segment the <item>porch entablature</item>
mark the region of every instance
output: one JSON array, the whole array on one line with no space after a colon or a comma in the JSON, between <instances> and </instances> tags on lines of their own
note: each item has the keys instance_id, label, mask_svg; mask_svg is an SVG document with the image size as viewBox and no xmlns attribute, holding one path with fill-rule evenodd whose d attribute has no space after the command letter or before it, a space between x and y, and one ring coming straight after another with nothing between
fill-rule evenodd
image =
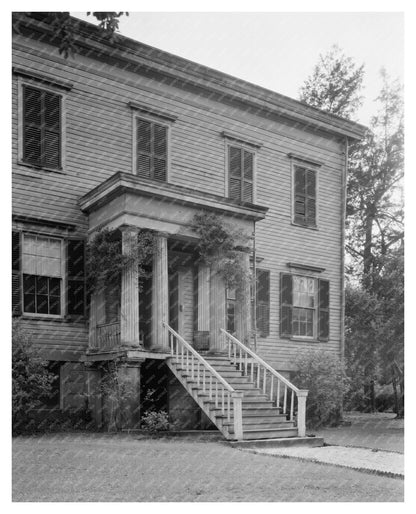
<instances>
[{"instance_id":1,"label":"porch entablature","mask_svg":"<svg viewBox=\"0 0 416 514\"><path fill-rule=\"evenodd\" d=\"M242 203L223 197L172 184L159 182L141 178L135 175L118 172L83 196L79 202L81 209L89 215L89 227L90 233L102 228L117 228L121 226L133 226L179 236L195 239L196 235L191 228L192 221L195 214L203 210L215 212L224 217L225 221L232 222L235 227L251 233L254 222L264 219L268 208L254 204Z\"/></svg>"}]
</instances>

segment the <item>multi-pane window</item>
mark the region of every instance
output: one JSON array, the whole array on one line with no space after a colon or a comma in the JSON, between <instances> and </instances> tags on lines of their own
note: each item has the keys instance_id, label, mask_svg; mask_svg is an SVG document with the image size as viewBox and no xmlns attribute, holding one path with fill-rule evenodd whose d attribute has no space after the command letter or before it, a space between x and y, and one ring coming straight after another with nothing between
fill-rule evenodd
<instances>
[{"instance_id":1,"label":"multi-pane window","mask_svg":"<svg viewBox=\"0 0 416 514\"><path fill-rule=\"evenodd\" d=\"M249 151L244 148L235 146L228 146L228 176L229 181L228 196L233 199L240 201L253 203L254 163L254 153Z\"/></svg>"},{"instance_id":2,"label":"multi-pane window","mask_svg":"<svg viewBox=\"0 0 416 514\"><path fill-rule=\"evenodd\" d=\"M281 337L287 338L296 337L300 337L327 341L329 337L329 281L325 279L282 273L280 284L280 331Z\"/></svg>"},{"instance_id":3,"label":"multi-pane window","mask_svg":"<svg viewBox=\"0 0 416 514\"><path fill-rule=\"evenodd\" d=\"M25 235L23 241L22 263L23 281L23 312L30 313L56 315L61 315L62 261L62 241L58 239L34 235Z\"/></svg>"},{"instance_id":4,"label":"multi-pane window","mask_svg":"<svg viewBox=\"0 0 416 514\"><path fill-rule=\"evenodd\" d=\"M168 152L168 130L167 126L155 122L142 119L136 117L136 171L137 175L143 177L161 181L167 181Z\"/></svg>"},{"instance_id":5,"label":"multi-pane window","mask_svg":"<svg viewBox=\"0 0 416 514\"><path fill-rule=\"evenodd\" d=\"M316 171L299 166L294 166L294 223L306 226L316 227Z\"/></svg>"},{"instance_id":6,"label":"multi-pane window","mask_svg":"<svg viewBox=\"0 0 416 514\"><path fill-rule=\"evenodd\" d=\"M315 337L316 318L317 298L317 279L299 276L293 276L293 303L292 326L292 335L298 336Z\"/></svg>"},{"instance_id":7,"label":"multi-pane window","mask_svg":"<svg viewBox=\"0 0 416 514\"><path fill-rule=\"evenodd\" d=\"M23 128L22 132L23 144L22 160L27 163L34 165L57 169L61 168L61 95L57 94L31 86L23 85Z\"/></svg>"}]
</instances>

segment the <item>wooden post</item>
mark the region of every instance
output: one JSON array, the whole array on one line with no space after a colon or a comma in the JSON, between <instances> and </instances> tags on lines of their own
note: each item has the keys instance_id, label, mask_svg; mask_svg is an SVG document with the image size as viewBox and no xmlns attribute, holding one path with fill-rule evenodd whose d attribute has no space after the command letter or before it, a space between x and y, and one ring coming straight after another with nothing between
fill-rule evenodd
<instances>
[{"instance_id":1,"label":"wooden post","mask_svg":"<svg viewBox=\"0 0 416 514\"><path fill-rule=\"evenodd\" d=\"M215 353L220 352L225 350L225 347L221 344L223 339L221 329L224 329L226 325L226 315L225 292L225 284L223 279L219 273L211 270L210 283L210 337L209 348L210 352Z\"/></svg>"},{"instance_id":2,"label":"wooden post","mask_svg":"<svg viewBox=\"0 0 416 514\"><path fill-rule=\"evenodd\" d=\"M120 321L120 336L121 344L126 344L130 346L140 346L139 337L139 287L137 266L133 263L123 270L121 282L121 298ZM123 254L129 254L134 251L134 247L137 242L137 230L129 228L122 229L122 250Z\"/></svg>"},{"instance_id":3,"label":"wooden post","mask_svg":"<svg viewBox=\"0 0 416 514\"><path fill-rule=\"evenodd\" d=\"M98 347L97 336L97 306L98 296L96 292L92 292L90 301L89 322L89 348L94 349Z\"/></svg>"},{"instance_id":4,"label":"wooden post","mask_svg":"<svg viewBox=\"0 0 416 514\"><path fill-rule=\"evenodd\" d=\"M152 329L151 346L152 350L169 351L168 338L168 333L162 323L167 322L169 313L168 306L169 299L168 294L168 262L167 239L166 235L158 234L156 237L156 246L153 258L152 289Z\"/></svg>"},{"instance_id":5,"label":"wooden post","mask_svg":"<svg viewBox=\"0 0 416 514\"><path fill-rule=\"evenodd\" d=\"M234 425L234 434L235 438L239 441L243 439L243 434L242 411L242 404L243 392L239 391L232 392L233 404L233 409L234 415L233 419Z\"/></svg>"},{"instance_id":6,"label":"wooden post","mask_svg":"<svg viewBox=\"0 0 416 514\"><path fill-rule=\"evenodd\" d=\"M306 433L306 401L308 393L308 390L299 390L297 394L298 404L297 417L297 421L298 437L305 437Z\"/></svg>"},{"instance_id":7,"label":"wooden post","mask_svg":"<svg viewBox=\"0 0 416 514\"><path fill-rule=\"evenodd\" d=\"M250 345L251 317L250 289L249 274L249 253L242 253L240 257L242 266L244 268L247 278L244 282L237 287L236 292L236 310L235 319L236 337L244 344L248 346Z\"/></svg>"}]
</instances>

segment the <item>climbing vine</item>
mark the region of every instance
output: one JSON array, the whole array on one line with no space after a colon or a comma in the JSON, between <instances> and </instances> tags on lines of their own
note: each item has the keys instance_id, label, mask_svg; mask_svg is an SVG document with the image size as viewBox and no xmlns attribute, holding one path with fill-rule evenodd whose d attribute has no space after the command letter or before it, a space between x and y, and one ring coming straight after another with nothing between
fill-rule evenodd
<instances>
[{"instance_id":1,"label":"climbing vine","mask_svg":"<svg viewBox=\"0 0 416 514\"><path fill-rule=\"evenodd\" d=\"M242 256L247 252L247 247L249 243L249 237L241 230L236 229L225 223L217 214L202 212L195 215L192 223L192 227L199 237L197 248L200 260L214 270L218 271L228 286L232 288L241 286L250 280L250 274L243 264Z\"/></svg>"},{"instance_id":2,"label":"climbing vine","mask_svg":"<svg viewBox=\"0 0 416 514\"><path fill-rule=\"evenodd\" d=\"M117 283L120 279L122 271L128 267L132 266L136 266L139 278L148 274L145 269L146 265L150 264L155 248L155 238L152 232L143 230L137 233L137 237L131 247L130 253L122 253L121 233L117 230L101 229L87 245L86 258L86 263L87 285L89 292L93 292L100 286Z\"/></svg>"}]
</instances>

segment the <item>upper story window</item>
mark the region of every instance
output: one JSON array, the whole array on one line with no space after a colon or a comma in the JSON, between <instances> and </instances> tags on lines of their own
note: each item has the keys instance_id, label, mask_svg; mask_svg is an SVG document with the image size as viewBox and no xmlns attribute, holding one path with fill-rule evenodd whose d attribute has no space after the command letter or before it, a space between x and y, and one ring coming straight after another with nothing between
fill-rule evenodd
<instances>
[{"instance_id":1,"label":"upper story window","mask_svg":"<svg viewBox=\"0 0 416 514\"><path fill-rule=\"evenodd\" d=\"M24 84L22 88L22 145L21 158L23 162L37 166L55 169L61 169L62 165L62 95L30 85Z\"/></svg>"},{"instance_id":2,"label":"upper story window","mask_svg":"<svg viewBox=\"0 0 416 514\"><path fill-rule=\"evenodd\" d=\"M296 224L309 227L316 227L317 223L317 172L315 169L311 169L298 165L294 165L294 183L293 206L293 222Z\"/></svg>"},{"instance_id":3,"label":"upper story window","mask_svg":"<svg viewBox=\"0 0 416 514\"><path fill-rule=\"evenodd\" d=\"M166 182L168 171L168 126L157 122L140 118L136 118L136 159L135 170L137 175L143 177Z\"/></svg>"},{"instance_id":4,"label":"upper story window","mask_svg":"<svg viewBox=\"0 0 416 514\"><path fill-rule=\"evenodd\" d=\"M248 150L243 147L230 145L228 147L228 196L233 199L240 201L253 203L254 193L254 152Z\"/></svg>"}]
</instances>

